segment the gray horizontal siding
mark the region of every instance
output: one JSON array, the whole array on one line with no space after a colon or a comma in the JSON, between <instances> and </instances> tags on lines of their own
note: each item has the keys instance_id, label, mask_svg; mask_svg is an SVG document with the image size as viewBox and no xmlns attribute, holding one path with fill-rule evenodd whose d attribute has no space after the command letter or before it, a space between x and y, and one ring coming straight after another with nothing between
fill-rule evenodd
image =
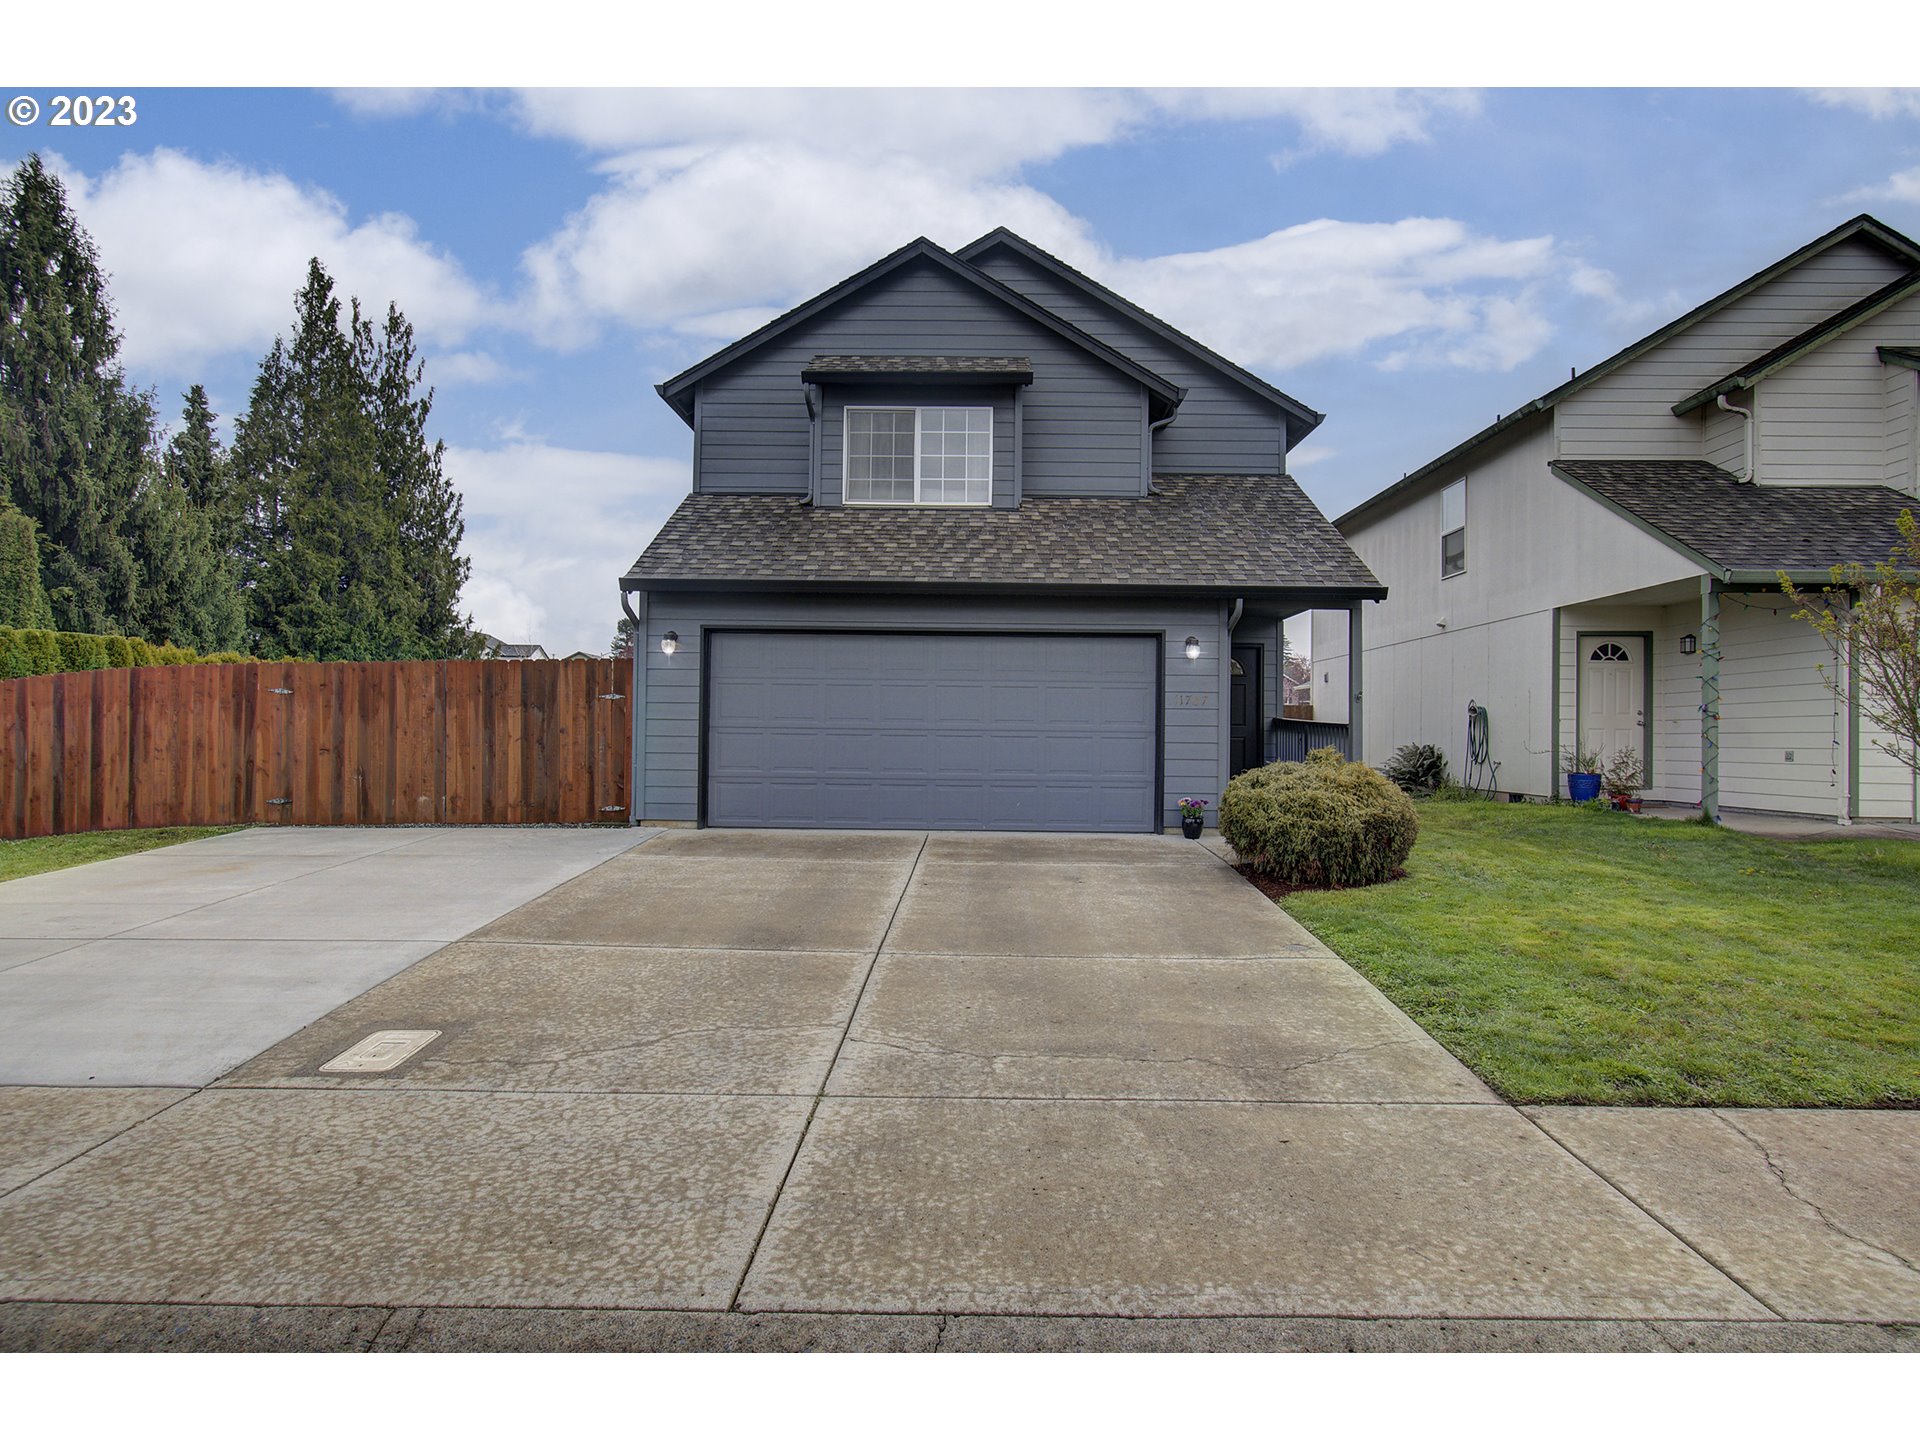
<instances>
[{"instance_id":1,"label":"gray horizontal siding","mask_svg":"<svg viewBox=\"0 0 1920 1440\"><path fill-rule=\"evenodd\" d=\"M700 383L695 490L732 493L809 492L810 425L799 375L814 354L1015 355L1031 359L1035 379L1023 399L1023 488L1035 494L1130 495L1142 493L1147 482L1139 428L1145 388L1060 336L929 263L905 267L753 351ZM952 403L964 403L978 388L953 387Z\"/></svg>"},{"instance_id":2,"label":"gray horizontal siding","mask_svg":"<svg viewBox=\"0 0 1920 1440\"><path fill-rule=\"evenodd\" d=\"M1187 391L1177 418L1153 438L1154 469L1169 473L1273 473L1285 469L1284 417L1278 406L1249 391L1105 303L1003 248L981 258L980 269Z\"/></svg>"},{"instance_id":3,"label":"gray horizontal siding","mask_svg":"<svg viewBox=\"0 0 1920 1440\"><path fill-rule=\"evenodd\" d=\"M693 823L697 818L702 627L942 630L997 632L1138 633L1162 635L1165 696L1162 772L1164 825L1178 825L1177 800L1185 794L1217 800L1223 761L1219 609L1215 605L1156 601L1058 601L869 597L802 598L661 592L652 596L647 619L645 709L635 720L641 734L644 820ZM1188 661L1183 650L1188 634L1200 637L1205 651L1200 661ZM680 637L675 655L662 655L658 642L669 629Z\"/></svg>"}]
</instances>

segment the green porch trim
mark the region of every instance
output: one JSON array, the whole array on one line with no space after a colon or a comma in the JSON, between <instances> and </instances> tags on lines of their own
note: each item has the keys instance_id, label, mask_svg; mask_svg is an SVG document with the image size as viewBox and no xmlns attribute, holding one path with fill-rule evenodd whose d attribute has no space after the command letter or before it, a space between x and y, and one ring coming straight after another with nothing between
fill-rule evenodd
<instances>
[{"instance_id":1,"label":"green porch trim","mask_svg":"<svg viewBox=\"0 0 1920 1440\"><path fill-rule=\"evenodd\" d=\"M1561 686L1560 660L1562 653L1562 609L1555 606L1552 611L1552 652L1550 708L1550 777L1549 798L1558 800L1561 790L1560 758L1562 743Z\"/></svg>"},{"instance_id":2,"label":"green porch trim","mask_svg":"<svg viewBox=\"0 0 1920 1440\"><path fill-rule=\"evenodd\" d=\"M1848 743L1847 814L1851 820L1861 816L1860 789L1861 712L1860 707L1860 680L1854 652L1853 630L1850 613L1846 630Z\"/></svg>"},{"instance_id":3,"label":"green porch trim","mask_svg":"<svg viewBox=\"0 0 1920 1440\"><path fill-rule=\"evenodd\" d=\"M1700 636L1701 674L1700 734L1701 750L1701 807L1703 817L1714 824L1719 820L1719 732L1720 710L1720 587L1712 576L1703 576L1701 583L1701 621Z\"/></svg>"}]
</instances>

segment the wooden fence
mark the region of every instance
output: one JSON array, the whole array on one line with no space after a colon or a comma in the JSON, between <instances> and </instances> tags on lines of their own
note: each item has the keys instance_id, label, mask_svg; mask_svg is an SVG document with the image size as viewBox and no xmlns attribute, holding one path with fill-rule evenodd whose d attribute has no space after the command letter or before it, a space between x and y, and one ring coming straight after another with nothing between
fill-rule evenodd
<instances>
[{"instance_id":1,"label":"wooden fence","mask_svg":"<svg viewBox=\"0 0 1920 1440\"><path fill-rule=\"evenodd\" d=\"M631 709L628 664L609 660L196 665L77 672L0 681L0 838L184 824L584 823L624 820L629 805Z\"/></svg>"}]
</instances>

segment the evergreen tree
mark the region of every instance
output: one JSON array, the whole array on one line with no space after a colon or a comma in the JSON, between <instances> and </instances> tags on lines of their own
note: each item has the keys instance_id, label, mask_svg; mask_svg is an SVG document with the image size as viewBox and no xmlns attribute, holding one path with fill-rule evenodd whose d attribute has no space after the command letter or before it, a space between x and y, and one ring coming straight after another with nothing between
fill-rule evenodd
<instances>
[{"instance_id":1,"label":"evergreen tree","mask_svg":"<svg viewBox=\"0 0 1920 1440\"><path fill-rule=\"evenodd\" d=\"M400 527L400 541L409 574L418 593L416 653L424 657L471 656L479 647L471 622L458 611L458 599L472 565L457 549L465 533L461 499L443 472L444 442L426 438L434 391L419 392L425 368L416 350L413 327L395 305L390 304L377 346L366 346L361 362L370 379L379 468L387 483L389 500Z\"/></svg>"},{"instance_id":2,"label":"evergreen tree","mask_svg":"<svg viewBox=\"0 0 1920 1440\"><path fill-rule=\"evenodd\" d=\"M0 468L15 504L38 524L42 576L56 623L65 630L103 631L123 625L131 612L140 566L123 530L152 447L153 411L150 397L129 388L117 360L119 341L96 248L72 215L62 186L35 153L22 162L0 191Z\"/></svg>"},{"instance_id":3,"label":"evergreen tree","mask_svg":"<svg viewBox=\"0 0 1920 1440\"><path fill-rule=\"evenodd\" d=\"M344 313L331 279L316 258L296 299L296 324L291 343L278 342L266 356L235 437L233 486L238 497L235 547L242 560L252 646L260 653L363 659L424 658L472 653L473 637L455 606L469 566L456 550L463 533L459 498L443 475L443 446L425 437L432 393L418 394L423 369L405 316L392 307L378 333L353 301Z\"/></svg>"},{"instance_id":4,"label":"evergreen tree","mask_svg":"<svg viewBox=\"0 0 1920 1440\"><path fill-rule=\"evenodd\" d=\"M0 498L0 627L38 629L52 628L52 614L41 581L38 547L38 532L33 520L4 498Z\"/></svg>"},{"instance_id":5,"label":"evergreen tree","mask_svg":"<svg viewBox=\"0 0 1920 1440\"><path fill-rule=\"evenodd\" d=\"M129 518L128 534L143 569L129 629L153 641L183 645L207 653L240 648L246 641L245 609L238 586L238 567L231 552L233 530L227 458L214 432L214 417L202 387L195 385L187 394L182 430L170 441L163 465L155 468L136 494Z\"/></svg>"}]
</instances>

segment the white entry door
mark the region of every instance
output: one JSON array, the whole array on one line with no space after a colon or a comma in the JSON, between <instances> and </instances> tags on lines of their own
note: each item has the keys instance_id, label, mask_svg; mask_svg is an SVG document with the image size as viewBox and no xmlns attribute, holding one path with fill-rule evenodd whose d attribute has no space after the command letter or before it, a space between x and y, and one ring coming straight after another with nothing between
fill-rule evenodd
<instances>
[{"instance_id":1,"label":"white entry door","mask_svg":"<svg viewBox=\"0 0 1920 1440\"><path fill-rule=\"evenodd\" d=\"M1643 781L1647 757L1645 717L1645 637L1634 635L1585 635L1580 638L1579 729L1583 749L1599 753L1603 767L1620 751L1631 748L1640 758Z\"/></svg>"}]
</instances>

